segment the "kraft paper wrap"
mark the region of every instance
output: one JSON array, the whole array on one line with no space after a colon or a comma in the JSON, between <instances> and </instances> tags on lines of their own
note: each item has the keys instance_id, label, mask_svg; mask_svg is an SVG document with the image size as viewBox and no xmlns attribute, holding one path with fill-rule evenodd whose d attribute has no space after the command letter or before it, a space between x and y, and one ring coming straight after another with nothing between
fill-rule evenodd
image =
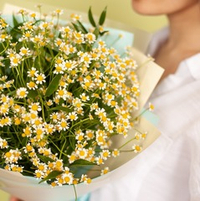
<instances>
[{"instance_id":1,"label":"kraft paper wrap","mask_svg":"<svg viewBox=\"0 0 200 201\"><path fill-rule=\"evenodd\" d=\"M16 173L0 169L0 189L25 201L65 201L74 199L74 190L73 186L65 186L52 188L51 186L45 183L38 184L39 180L35 179L36 178L22 176L20 173ZM159 80L164 70L158 66L141 52L135 49L132 49L133 57L137 62L140 67L138 68L137 73L139 77L141 94L139 98L139 107L142 109L147 101L152 92ZM123 176L127 171L131 171L129 166L129 162L134 159L137 154L133 152L127 153L121 153L117 159L110 158L104 166L109 166L111 171L107 174L93 179L92 183L88 185L82 184L77 184L76 189L78 196L86 194L96 189L102 187L106 183L119 178ZM139 122L136 128L143 132L147 131L148 133L147 138L143 141L142 146L144 150L149 146L159 137L160 133L153 124L152 124L143 117L139 121ZM122 136L116 136L113 140L113 146L118 147L133 138L135 130L130 130L127 139ZM141 44L137 42L141 50L143 50L149 40L149 37L143 37ZM9 4L5 4L5 10L10 12L19 8L17 6ZM29 2L25 1L26 7L30 9L33 8L33 2ZM133 142L128 144L123 148L126 150L132 148ZM3 0L3 3L9 2ZM116 28L122 28L121 26ZM139 33L139 31L135 34Z\"/></svg>"}]
</instances>

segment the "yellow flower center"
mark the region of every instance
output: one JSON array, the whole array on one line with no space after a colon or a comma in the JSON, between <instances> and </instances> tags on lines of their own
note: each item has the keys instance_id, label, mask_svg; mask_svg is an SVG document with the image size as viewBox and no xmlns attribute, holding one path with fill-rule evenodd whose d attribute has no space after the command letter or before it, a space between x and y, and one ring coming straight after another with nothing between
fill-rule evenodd
<instances>
[{"instance_id":1,"label":"yellow flower center","mask_svg":"<svg viewBox=\"0 0 200 201\"><path fill-rule=\"evenodd\" d=\"M104 140L103 136L98 136L97 140L99 141L97 142L103 142Z\"/></svg>"},{"instance_id":2,"label":"yellow flower center","mask_svg":"<svg viewBox=\"0 0 200 201\"><path fill-rule=\"evenodd\" d=\"M39 110L38 109L38 105L34 104L35 105L32 105L31 109L35 111Z\"/></svg>"},{"instance_id":3,"label":"yellow flower center","mask_svg":"<svg viewBox=\"0 0 200 201\"><path fill-rule=\"evenodd\" d=\"M85 151L83 150L82 149L79 153L80 156L84 156L85 155Z\"/></svg>"},{"instance_id":4,"label":"yellow flower center","mask_svg":"<svg viewBox=\"0 0 200 201\"><path fill-rule=\"evenodd\" d=\"M73 120L77 117L73 114L71 114L69 118L72 120Z\"/></svg>"},{"instance_id":5,"label":"yellow flower center","mask_svg":"<svg viewBox=\"0 0 200 201\"><path fill-rule=\"evenodd\" d=\"M24 132L26 134L24 135L28 135L27 136L31 134L31 132L29 128L26 128Z\"/></svg>"},{"instance_id":6,"label":"yellow flower center","mask_svg":"<svg viewBox=\"0 0 200 201\"><path fill-rule=\"evenodd\" d=\"M49 156L50 154L48 150L45 150L44 153L45 156Z\"/></svg>"},{"instance_id":7,"label":"yellow flower center","mask_svg":"<svg viewBox=\"0 0 200 201\"><path fill-rule=\"evenodd\" d=\"M24 97L26 94L26 92L24 91L20 91L19 95L22 97Z\"/></svg>"},{"instance_id":8,"label":"yellow flower center","mask_svg":"<svg viewBox=\"0 0 200 201\"><path fill-rule=\"evenodd\" d=\"M5 155L6 158L9 158L13 155L9 152L7 152Z\"/></svg>"},{"instance_id":9,"label":"yellow flower center","mask_svg":"<svg viewBox=\"0 0 200 201\"><path fill-rule=\"evenodd\" d=\"M29 38L30 37L30 33L28 31L26 34L25 32L25 37Z\"/></svg>"},{"instance_id":10,"label":"yellow flower center","mask_svg":"<svg viewBox=\"0 0 200 201\"><path fill-rule=\"evenodd\" d=\"M44 170L44 165L39 165L38 169L42 171Z\"/></svg>"},{"instance_id":11,"label":"yellow flower center","mask_svg":"<svg viewBox=\"0 0 200 201\"><path fill-rule=\"evenodd\" d=\"M58 93L59 96L63 96L64 95L64 91L63 90L59 90Z\"/></svg>"},{"instance_id":12,"label":"yellow flower center","mask_svg":"<svg viewBox=\"0 0 200 201\"><path fill-rule=\"evenodd\" d=\"M39 37L35 37L34 40L34 42L39 42L40 40L40 38Z\"/></svg>"},{"instance_id":13,"label":"yellow flower center","mask_svg":"<svg viewBox=\"0 0 200 201\"><path fill-rule=\"evenodd\" d=\"M135 149L138 153L139 152L141 151L141 147L137 145L136 144Z\"/></svg>"},{"instance_id":14,"label":"yellow flower center","mask_svg":"<svg viewBox=\"0 0 200 201\"><path fill-rule=\"evenodd\" d=\"M13 61L14 64L16 64L20 61L19 60L18 58L14 58Z\"/></svg>"},{"instance_id":15,"label":"yellow flower center","mask_svg":"<svg viewBox=\"0 0 200 201\"><path fill-rule=\"evenodd\" d=\"M90 139L94 137L92 136L94 136L92 132L88 132L87 135L87 137Z\"/></svg>"},{"instance_id":16,"label":"yellow flower center","mask_svg":"<svg viewBox=\"0 0 200 201\"><path fill-rule=\"evenodd\" d=\"M35 83L31 81L32 82L29 82L28 86L31 88L33 88L37 85Z\"/></svg>"},{"instance_id":17,"label":"yellow flower center","mask_svg":"<svg viewBox=\"0 0 200 201\"><path fill-rule=\"evenodd\" d=\"M1 38L4 39L6 38L6 35L5 34L1 34Z\"/></svg>"},{"instance_id":18,"label":"yellow flower center","mask_svg":"<svg viewBox=\"0 0 200 201\"><path fill-rule=\"evenodd\" d=\"M37 178L41 178L42 174L39 172L37 172L36 175Z\"/></svg>"},{"instance_id":19,"label":"yellow flower center","mask_svg":"<svg viewBox=\"0 0 200 201\"><path fill-rule=\"evenodd\" d=\"M62 67L60 66L56 66L56 70L57 72L61 72L62 71Z\"/></svg>"},{"instance_id":20,"label":"yellow flower center","mask_svg":"<svg viewBox=\"0 0 200 201\"><path fill-rule=\"evenodd\" d=\"M20 51L24 54L27 54L28 51L25 49L24 49Z\"/></svg>"},{"instance_id":21,"label":"yellow flower center","mask_svg":"<svg viewBox=\"0 0 200 201\"><path fill-rule=\"evenodd\" d=\"M37 129L36 132L37 135L41 135L43 132L43 130L41 129Z\"/></svg>"},{"instance_id":22,"label":"yellow flower center","mask_svg":"<svg viewBox=\"0 0 200 201\"><path fill-rule=\"evenodd\" d=\"M27 145L26 148L26 149L28 152L32 151L32 146L31 145Z\"/></svg>"},{"instance_id":23,"label":"yellow flower center","mask_svg":"<svg viewBox=\"0 0 200 201\"><path fill-rule=\"evenodd\" d=\"M43 81L43 76L42 75L38 75L37 80L39 81Z\"/></svg>"},{"instance_id":24,"label":"yellow flower center","mask_svg":"<svg viewBox=\"0 0 200 201\"><path fill-rule=\"evenodd\" d=\"M56 161L56 165L55 163L56 168L60 168L62 166L62 162L60 161Z\"/></svg>"},{"instance_id":25,"label":"yellow flower center","mask_svg":"<svg viewBox=\"0 0 200 201\"><path fill-rule=\"evenodd\" d=\"M72 64L68 62L66 64L65 62L65 67L69 68L68 69L72 67Z\"/></svg>"},{"instance_id":26,"label":"yellow flower center","mask_svg":"<svg viewBox=\"0 0 200 201\"><path fill-rule=\"evenodd\" d=\"M32 77L34 76L36 71L35 70L31 70L29 74L30 74L31 78Z\"/></svg>"},{"instance_id":27,"label":"yellow flower center","mask_svg":"<svg viewBox=\"0 0 200 201\"><path fill-rule=\"evenodd\" d=\"M70 182L71 178L68 176L67 175L64 179L65 183L66 183Z\"/></svg>"},{"instance_id":28,"label":"yellow flower center","mask_svg":"<svg viewBox=\"0 0 200 201\"><path fill-rule=\"evenodd\" d=\"M89 62L90 60L91 59L87 56L85 56L84 59L85 62Z\"/></svg>"},{"instance_id":29,"label":"yellow flower center","mask_svg":"<svg viewBox=\"0 0 200 201\"><path fill-rule=\"evenodd\" d=\"M60 122L62 123L60 124L62 128L66 128L67 127L67 123L63 121L64 122Z\"/></svg>"}]
</instances>

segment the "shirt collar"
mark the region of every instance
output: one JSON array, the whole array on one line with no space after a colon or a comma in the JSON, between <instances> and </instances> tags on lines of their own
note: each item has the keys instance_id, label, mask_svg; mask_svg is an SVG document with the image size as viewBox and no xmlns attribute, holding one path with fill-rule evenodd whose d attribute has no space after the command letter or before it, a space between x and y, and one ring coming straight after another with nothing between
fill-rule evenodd
<instances>
[{"instance_id":1,"label":"shirt collar","mask_svg":"<svg viewBox=\"0 0 200 201\"><path fill-rule=\"evenodd\" d=\"M188 67L189 70L193 78L197 80L200 79L200 53L199 53L197 54L196 54L184 60L183 62L185 62Z\"/></svg>"}]
</instances>

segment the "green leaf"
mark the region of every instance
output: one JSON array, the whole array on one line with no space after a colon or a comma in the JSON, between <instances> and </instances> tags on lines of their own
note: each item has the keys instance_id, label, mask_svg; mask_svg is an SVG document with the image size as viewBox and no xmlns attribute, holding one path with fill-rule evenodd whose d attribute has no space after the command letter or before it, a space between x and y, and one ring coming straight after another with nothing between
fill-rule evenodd
<instances>
[{"instance_id":1,"label":"green leaf","mask_svg":"<svg viewBox=\"0 0 200 201\"><path fill-rule=\"evenodd\" d=\"M11 96L17 93L15 92L17 91L12 91L7 94L10 96Z\"/></svg>"},{"instance_id":2,"label":"green leaf","mask_svg":"<svg viewBox=\"0 0 200 201\"><path fill-rule=\"evenodd\" d=\"M37 154L38 158L41 158L39 159L45 163L48 163L50 160L50 162L54 162L54 160L52 158L38 154L38 156Z\"/></svg>"},{"instance_id":3,"label":"green leaf","mask_svg":"<svg viewBox=\"0 0 200 201\"><path fill-rule=\"evenodd\" d=\"M110 31L102 31L104 32L100 32L100 36L102 36Z\"/></svg>"},{"instance_id":4,"label":"green leaf","mask_svg":"<svg viewBox=\"0 0 200 201\"><path fill-rule=\"evenodd\" d=\"M20 25L21 27L22 23L17 23L17 25L13 27L10 31L10 35L12 36L12 42L18 42L19 38L22 36L22 32L19 28Z\"/></svg>"},{"instance_id":5,"label":"green leaf","mask_svg":"<svg viewBox=\"0 0 200 201\"><path fill-rule=\"evenodd\" d=\"M30 90L28 94L29 99L30 98L34 98L38 95L37 91L33 90Z\"/></svg>"},{"instance_id":6,"label":"green leaf","mask_svg":"<svg viewBox=\"0 0 200 201\"><path fill-rule=\"evenodd\" d=\"M90 22L93 27L96 27L96 23L95 23L91 9L91 8L90 6L88 13L88 18Z\"/></svg>"},{"instance_id":7,"label":"green leaf","mask_svg":"<svg viewBox=\"0 0 200 201\"><path fill-rule=\"evenodd\" d=\"M48 97L51 95L57 90L59 83L60 80L62 75L60 74L57 75L53 78L46 91L45 96Z\"/></svg>"},{"instance_id":8,"label":"green leaf","mask_svg":"<svg viewBox=\"0 0 200 201\"><path fill-rule=\"evenodd\" d=\"M94 31L93 30L93 34L96 36L96 40L98 38L99 34L99 28L96 27Z\"/></svg>"},{"instance_id":9,"label":"green leaf","mask_svg":"<svg viewBox=\"0 0 200 201\"><path fill-rule=\"evenodd\" d=\"M14 14L12 15L13 23L14 27L18 26L19 23L16 18Z\"/></svg>"},{"instance_id":10,"label":"green leaf","mask_svg":"<svg viewBox=\"0 0 200 201\"><path fill-rule=\"evenodd\" d=\"M107 8L106 6L105 8L101 14L99 20L99 25L103 25L105 21L106 18Z\"/></svg>"},{"instance_id":11,"label":"green leaf","mask_svg":"<svg viewBox=\"0 0 200 201\"><path fill-rule=\"evenodd\" d=\"M77 24L72 22L72 24L77 32L81 31L81 32L85 34L89 32L87 30L80 21L77 21Z\"/></svg>"},{"instance_id":12,"label":"green leaf","mask_svg":"<svg viewBox=\"0 0 200 201\"><path fill-rule=\"evenodd\" d=\"M77 21L82 30L82 32L86 34L87 33L88 33L87 29L84 27L82 23L78 20L79 21Z\"/></svg>"},{"instance_id":13,"label":"green leaf","mask_svg":"<svg viewBox=\"0 0 200 201\"><path fill-rule=\"evenodd\" d=\"M66 107L58 106L57 107L51 108L50 107L49 111L55 111L53 110L57 111L61 110L69 113L69 112L73 111L72 110Z\"/></svg>"},{"instance_id":14,"label":"green leaf","mask_svg":"<svg viewBox=\"0 0 200 201\"><path fill-rule=\"evenodd\" d=\"M54 179L59 175L63 173L60 171L52 171L52 172L48 174L48 176L41 180L39 183L41 183L48 180Z\"/></svg>"},{"instance_id":15,"label":"green leaf","mask_svg":"<svg viewBox=\"0 0 200 201\"><path fill-rule=\"evenodd\" d=\"M96 163L90 162L86 160L82 159L79 159L77 160L70 165L70 166L74 167L72 166L91 166L96 165Z\"/></svg>"},{"instance_id":16,"label":"green leaf","mask_svg":"<svg viewBox=\"0 0 200 201\"><path fill-rule=\"evenodd\" d=\"M75 148L76 140L75 139L75 135L74 137L70 137L69 139L69 143L72 149L74 150ZM70 133L71 133L71 132L70 131Z\"/></svg>"},{"instance_id":17,"label":"green leaf","mask_svg":"<svg viewBox=\"0 0 200 201\"><path fill-rule=\"evenodd\" d=\"M77 32L79 32L80 31L78 25L76 25L76 24L72 22L72 24Z\"/></svg>"},{"instance_id":18,"label":"green leaf","mask_svg":"<svg viewBox=\"0 0 200 201\"><path fill-rule=\"evenodd\" d=\"M23 147L25 147L27 143L27 137L23 137L22 142L21 143Z\"/></svg>"}]
</instances>

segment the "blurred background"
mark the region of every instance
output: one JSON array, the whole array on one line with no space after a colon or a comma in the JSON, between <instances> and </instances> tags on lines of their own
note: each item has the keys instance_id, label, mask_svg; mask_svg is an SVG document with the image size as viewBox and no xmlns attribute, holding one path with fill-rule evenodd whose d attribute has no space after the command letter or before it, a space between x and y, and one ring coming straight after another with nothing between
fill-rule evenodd
<instances>
[{"instance_id":1,"label":"blurred background","mask_svg":"<svg viewBox=\"0 0 200 201\"><path fill-rule=\"evenodd\" d=\"M86 15L89 8L91 6L94 15L98 16L107 5L107 19L111 20L109 26L114 24L119 28L124 28L130 31L140 30L140 33L150 35L154 32L167 25L167 21L165 16L142 16L136 13L132 9L131 4L131 0L27 0L0 0L0 10L4 13L10 14L19 7L25 8L30 10L39 11L35 6L41 3L43 12L48 13L58 8L60 9L67 10L65 13L69 16L72 11L85 15ZM10 195L0 190L0 201L8 201Z\"/></svg>"}]
</instances>

